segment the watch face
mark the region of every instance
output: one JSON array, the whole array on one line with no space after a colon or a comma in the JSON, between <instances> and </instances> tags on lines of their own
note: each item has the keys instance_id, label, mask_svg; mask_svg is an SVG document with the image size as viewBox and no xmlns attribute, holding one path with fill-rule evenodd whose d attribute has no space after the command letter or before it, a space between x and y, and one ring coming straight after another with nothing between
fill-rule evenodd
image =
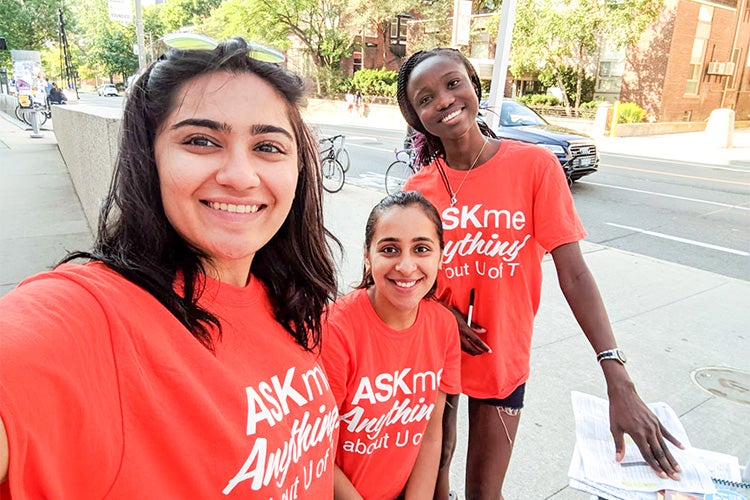
<instances>
[{"instance_id":1,"label":"watch face","mask_svg":"<svg viewBox=\"0 0 750 500\"><path fill-rule=\"evenodd\" d=\"M619 349L615 351L616 355L620 362L624 363L622 364L626 363L627 360L624 354L621 350L619 350Z\"/></svg>"}]
</instances>

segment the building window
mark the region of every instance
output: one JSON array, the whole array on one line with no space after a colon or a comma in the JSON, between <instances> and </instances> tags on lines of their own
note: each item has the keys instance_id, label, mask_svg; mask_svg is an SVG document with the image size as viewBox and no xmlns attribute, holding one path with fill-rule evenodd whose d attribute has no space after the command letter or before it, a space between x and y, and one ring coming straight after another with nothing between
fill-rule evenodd
<instances>
[{"instance_id":1,"label":"building window","mask_svg":"<svg viewBox=\"0 0 750 500\"><path fill-rule=\"evenodd\" d=\"M362 52L358 51L354 51L352 54L353 62L353 69L356 73L357 70L364 69L363 62Z\"/></svg>"},{"instance_id":2,"label":"building window","mask_svg":"<svg viewBox=\"0 0 750 500\"><path fill-rule=\"evenodd\" d=\"M707 5L701 5L698 17L696 32L691 54L685 90L685 95L697 95L699 91L699 87L703 66L707 43L710 36L713 13L714 7Z\"/></svg>"}]
</instances>

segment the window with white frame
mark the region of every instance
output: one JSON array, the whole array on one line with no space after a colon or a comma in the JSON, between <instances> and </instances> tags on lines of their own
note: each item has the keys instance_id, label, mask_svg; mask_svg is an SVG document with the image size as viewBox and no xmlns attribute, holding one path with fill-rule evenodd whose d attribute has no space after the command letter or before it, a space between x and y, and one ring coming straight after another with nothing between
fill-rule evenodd
<instances>
[{"instance_id":1,"label":"window with white frame","mask_svg":"<svg viewBox=\"0 0 750 500\"><path fill-rule=\"evenodd\" d=\"M685 95L697 95L699 90L702 71L707 44L710 34L714 7L707 5L701 5L698 18L695 37L692 49L685 90Z\"/></svg>"}]
</instances>

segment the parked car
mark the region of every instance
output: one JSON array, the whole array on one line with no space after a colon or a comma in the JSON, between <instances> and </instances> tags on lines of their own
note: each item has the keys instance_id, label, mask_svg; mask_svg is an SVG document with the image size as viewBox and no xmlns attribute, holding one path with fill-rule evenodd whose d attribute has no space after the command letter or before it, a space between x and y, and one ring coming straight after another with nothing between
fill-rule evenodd
<instances>
[{"instance_id":1,"label":"parked car","mask_svg":"<svg viewBox=\"0 0 750 500\"><path fill-rule=\"evenodd\" d=\"M537 144L548 149L557 156L567 176L570 184L575 181L598 170L599 158L597 147L592 138L566 128L552 125L534 111L517 101L510 99L504 99L500 113L499 125L496 130L498 137L518 140L529 143Z\"/></svg>"},{"instance_id":2,"label":"parked car","mask_svg":"<svg viewBox=\"0 0 750 500\"><path fill-rule=\"evenodd\" d=\"M97 90L98 96L118 96L119 92L114 84L102 84Z\"/></svg>"}]
</instances>

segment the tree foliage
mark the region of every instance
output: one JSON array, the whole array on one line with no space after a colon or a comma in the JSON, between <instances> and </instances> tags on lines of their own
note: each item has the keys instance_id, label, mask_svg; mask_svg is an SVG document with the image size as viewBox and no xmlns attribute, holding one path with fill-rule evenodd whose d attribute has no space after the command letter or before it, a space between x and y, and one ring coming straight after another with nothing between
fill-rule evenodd
<instances>
[{"instance_id":1,"label":"tree foliage","mask_svg":"<svg viewBox=\"0 0 750 500\"><path fill-rule=\"evenodd\" d=\"M599 37L603 36L616 44L630 43L637 39L643 31L657 16L663 4L662 0L521 0L518 4L511 51L511 73L517 76L529 72L539 72L563 91L563 101L566 106L570 106L569 97L575 95L575 107L580 104L586 77L594 73ZM571 92L565 82L565 70L572 67L575 75L575 91Z\"/></svg>"},{"instance_id":2,"label":"tree foliage","mask_svg":"<svg viewBox=\"0 0 750 500\"><path fill-rule=\"evenodd\" d=\"M111 81L114 75L120 75L124 78L138 69L138 57L133 51L133 46L136 42L135 26L131 24L127 25L109 20L107 0L81 0L77 5L77 10L76 14L79 22L79 30L84 36L78 37L81 54L81 58L90 66L109 76Z\"/></svg>"},{"instance_id":3,"label":"tree foliage","mask_svg":"<svg viewBox=\"0 0 750 500\"><path fill-rule=\"evenodd\" d=\"M213 10L221 4L221 0L168 0L162 7L160 11L160 18L166 32L175 32L185 27L201 25L205 20L209 18Z\"/></svg>"},{"instance_id":4,"label":"tree foliage","mask_svg":"<svg viewBox=\"0 0 750 500\"><path fill-rule=\"evenodd\" d=\"M58 39L58 9L62 8L65 15L69 14L69 10L56 0L0 0L0 36L5 37L8 48L12 50L42 50L47 43L53 42ZM0 62L4 65L8 63L10 56L8 52L0 51Z\"/></svg>"}]
</instances>

